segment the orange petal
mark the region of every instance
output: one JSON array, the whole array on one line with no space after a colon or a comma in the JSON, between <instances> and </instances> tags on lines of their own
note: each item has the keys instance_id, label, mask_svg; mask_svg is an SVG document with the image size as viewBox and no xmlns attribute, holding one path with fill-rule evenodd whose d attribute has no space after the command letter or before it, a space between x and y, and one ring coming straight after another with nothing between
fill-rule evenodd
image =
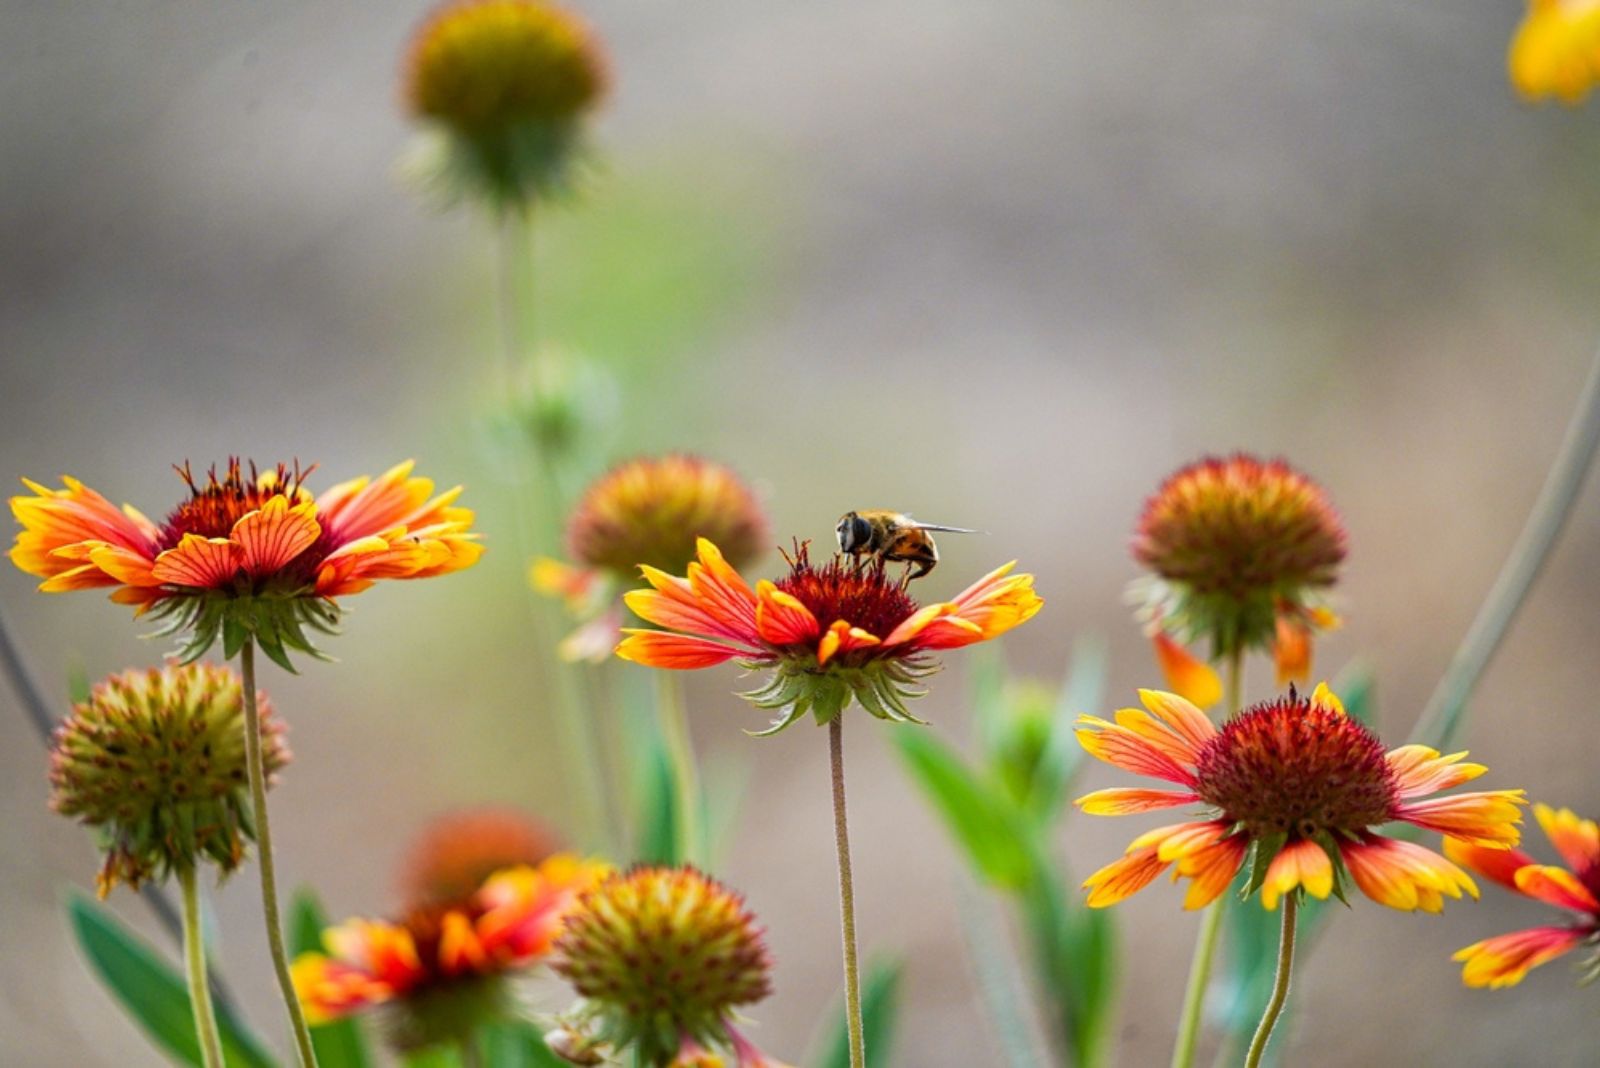
<instances>
[{"instance_id":1,"label":"orange petal","mask_svg":"<svg viewBox=\"0 0 1600 1068\"><path fill-rule=\"evenodd\" d=\"M1447 797L1427 799L1399 806L1393 817L1443 834L1470 840L1491 847L1517 845L1520 839L1518 825L1521 821L1520 805L1525 804L1525 791L1520 789L1463 793Z\"/></svg>"},{"instance_id":2,"label":"orange petal","mask_svg":"<svg viewBox=\"0 0 1600 1068\"><path fill-rule=\"evenodd\" d=\"M743 655L751 655L750 651L732 647L705 638L648 630L623 630L627 637L616 647L616 655L621 658L648 666L678 670L698 669L713 666Z\"/></svg>"},{"instance_id":3,"label":"orange petal","mask_svg":"<svg viewBox=\"0 0 1600 1068\"><path fill-rule=\"evenodd\" d=\"M1341 716L1346 716L1346 710L1342 701L1325 682L1319 682L1312 695L1311 702Z\"/></svg>"},{"instance_id":4,"label":"orange petal","mask_svg":"<svg viewBox=\"0 0 1600 1068\"><path fill-rule=\"evenodd\" d=\"M158 555L151 570L151 577L164 584L211 589L221 589L231 586L240 568L237 549L230 540L223 538L207 538L193 534L185 534L177 546Z\"/></svg>"},{"instance_id":5,"label":"orange petal","mask_svg":"<svg viewBox=\"0 0 1600 1068\"><path fill-rule=\"evenodd\" d=\"M1281 688L1292 682L1302 684L1310 677L1312 662L1312 631L1304 621L1281 612L1277 617L1273 652L1277 675L1277 683Z\"/></svg>"},{"instance_id":6,"label":"orange petal","mask_svg":"<svg viewBox=\"0 0 1600 1068\"><path fill-rule=\"evenodd\" d=\"M1373 837L1359 843L1340 843L1341 856L1359 888L1376 902L1401 910L1440 912L1443 894L1457 899L1465 892L1476 898L1479 890L1466 873L1442 856L1414 843L1379 837Z\"/></svg>"},{"instance_id":7,"label":"orange petal","mask_svg":"<svg viewBox=\"0 0 1600 1068\"><path fill-rule=\"evenodd\" d=\"M71 477L63 477L64 489L54 490L26 479L22 481L35 495L11 497L9 504L22 528L9 555L22 571L45 579L81 564L56 555L58 549L85 541L100 542L131 550L148 558L155 554L156 527L135 511L119 509L104 497Z\"/></svg>"},{"instance_id":8,"label":"orange petal","mask_svg":"<svg viewBox=\"0 0 1600 1068\"><path fill-rule=\"evenodd\" d=\"M1547 926L1513 932L1477 942L1456 952L1451 959L1464 963L1462 981L1469 987L1503 988L1520 982L1530 970L1570 951L1583 942L1586 933L1575 929Z\"/></svg>"},{"instance_id":9,"label":"orange petal","mask_svg":"<svg viewBox=\"0 0 1600 1068\"><path fill-rule=\"evenodd\" d=\"M1426 746L1413 744L1400 747L1389 752L1386 759L1396 778L1400 798L1424 796L1445 790L1479 777L1487 771L1486 765L1471 763L1458 763L1467 755L1466 751L1441 756L1436 750Z\"/></svg>"},{"instance_id":10,"label":"orange petal","mask_svg":"<svg viewBox=\"0 0 1600 1068\"><path fill-rule=\"evenodd\" d=\"M1141 689L1137 692L1144 706L1190 743L1197 750L1217 735L1217 729L1198 707L1182 696L1157 690Z\"/></svg>"},{"instance_id":11,"label":"orange petal","mask_svg":"<svg viewBox=\"0 0 1600 1068\"><path fill-rule=\"evenodd\" d=\"M1179 806L1200 800L1198 794L1142 788L1114 788L1096 791L1079 798L1073 803L1087 814L1100 815L1123 815Z\"/></svg>"},{"instance_id":12,"label":"orange petal","mask_svg":"<svg viewBox=\"0 0 1600 1068\"><path fill-rule=\"evenodd\" d=\"M696 541L698 563L691 563L688 569L687 579L695 594L708 603L709 610L738 628L744 634L753 634L756 630L756 596L735 569L727 563L720 550L708 539L701 537Z\"/></svg>"},{"instance_id":13,"label":"orange petal","mask_svg":"<svg viewBox=\"0 0 1600 1068\"><path fill-rule=\"evenodd\" d=\"M243 516L235 523L230 537L238 548L240 565L253 576L260 577L276 573L317 541L322 529L314 517L315 504L306 500L291 507L288 497L279 495L269 498L260 508Z\"/></svg>"},{"instance_id":14,"label":"orange petal","mask_svg":"<svg viewBox=\"0 0 1600 1068\"><path fill-rule=\"evenodd\" d=\"M1576 872L1600 867L1600 828L1595 821L1582 819L1569 809L1556 810L1544 804L1534 806L1534 813L1544 832L1568 865Z\"/></svg>"},{"instance_id":15,"label":"orange petal","mask_svg":"<svg viewBox=\"0 0 1600 1068\"><path fill-rule=\"evenodd\" d=\"M1261 890L1262 907L1274 911L1281 897L1299 886L1318 899L1326 899L1333 889L1333 867L1330 859L1320 845L1310 840L1302 839L1284 846L1269 864Z\"/></svg>"},{"instance_id":16,"label":"orange petal","mask_svg":"<svg viewBox=\"0 0 1600 1068\"><path fill-rule=\"evenodd\" d=\"M1572 873L1560 867L1534 864L1519 868L1514 877L1517 888L1526 895L1559 907L1586 914L1600 914L1600 900Z\"/></svg>"},{"instance_id":17,"label":"orange petal","mask_svg":"<svg viewBox=\"0 0 1600 1068\"><path fill-rule=\"evenodd\" d=\"M821 630L820 624L812 612L797 598L777 588L775 584L763 579L756 587L757 606L755 618L756 630L762 640L777 646L809 643L817 637Z\"/></svg>"},{"instance_id":18,"label":"orange petal","mask_svg":"<svg viewBox=\"0 0 1600 1068\"><path fill-rule=\"evenodd\" d=\"M1225 837L1205 848L1192 853L1178 862L1177 871L1180 876L1188 877L1191 881L1185 896L1184 909L1191 910L1203 908L1218 898L1232 883L1243 863L1249 846L1249 838L1240 834Z\"/></svg>"},{"instance_id":19,"label":"orange petal","mask_svg":"<svg viewBox=\"0 0 1600 1068\"><path fill-rule=\"evenodd\" d=\"M1127 729L1092 716L1080 716L1078 722L1081 726L1076 732L1081 746L1099 759L1138 774L1147 775L1188 786L1194 786L1193 774L1141 736Z\"/></svg>"},{"instance_id":20,"label":"orange petal","mask_svg":"<svg viewBox=\"0 0 1600 1068\"><path fill-rule=\"evenodd\" d=\"M1096 872L1083 882L1083 888L1091 890L1086 903L1090 908L1100 908L1116 904L1144 888L1168 867L1168 863L1157 859L1155 848L1143 848L1130 853Z\"/></svg>"},{"instance_id":21,"label":"orange petal","mask_svg":"<svg viewBox=\"0 0 1600 1068\"><path fill-rule=\"evenodd\" d=\"M1157 659L1169 687L1178 694L1202 709L1210 707L1222 699L1223 689L1220 677L1208 664L1196 657L1164 631L1157 630L1152 639Z\"/></svg>"},{"instance_id":22,"label":"orange petal","mask_svg":"<svg viewBox=\"0 0 1600 1068\"><path fill-rule=\"evenodd\" d=\"M386 1001L394 995L392 988L360 969L316 953L306 953L298 957L291 965L291 980L309 1023L314 1026L334 1020L366 1007Z\"/></svg>"},{"instance_id":23,"label":"orange petal","mask_svg":"<svg viewBox=\"0 0 1600 1068\"><path fill-rule=\"evenodd\" d=\"M1489 848L1460 839L1447 836L1443 839L1443 852L1451 860L1481 874L1508 889L1520 892L1515 879L1516 873L1520 868L1537 863L1526 853L1516 848Z\"/></svg>"}]
</instances>

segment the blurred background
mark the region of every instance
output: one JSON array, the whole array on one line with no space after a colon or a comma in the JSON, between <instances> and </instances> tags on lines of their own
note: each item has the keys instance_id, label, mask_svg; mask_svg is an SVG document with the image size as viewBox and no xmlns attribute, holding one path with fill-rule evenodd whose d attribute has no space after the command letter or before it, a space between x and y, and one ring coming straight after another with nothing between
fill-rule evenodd
<instances>
[{"instance_id":1,"label":"blurred background","mask_svg":"<svg viewBox=\"0 0 1600 1068\"><path fill-rule=\"evenodd\" d=\"M1281 453L1322 481L1345 515L1353 548L1340 592L1348 626L1319 647L1321 675L1362 657L1376 669L1382 730L1396 745L1409 729L1518 531L1556 447L1600 330L1600 142L1592 112L1520 107L1504 81L1504 46L1520 10L1510 1L1316 3L882 0L648 5L582 3L613 54L617 86L596 134L602 163L581 198L540 218L538 330L610 371L616 428L601 455L690 448L734 465L763 489L780 536L827 538L840 511L881 505L990 533L950 540L920 596L950 595L990 566L1018 556L1050 603L1004 644L1014 670L1052 680L1083 633L1109 642L1111 702L1159 677L1121 596L1135 572L1125 545L1142 500L1172 468L1211 450ZM491 549L480 566L444 581L382 587L352 601L334 663L263 673L298 755L272 797L283 883L316 883L334 917L393 908L392 870L412 831L444 807L512 802L559 826L569 815L546 684L532 671L522 572L505 479L486 442L495 353L492 228L478 213L432 211L395 176L410 131L399 107L398 65L422 3L12 3L0 15L0 471L50 482L65 472L157 516L181 498L169 463L244 456L320 463L317 487L415 456L421 473L465 486ZM1551 917L1491 887L1481 904L1415 918L1358 899L1305 962L1289 1045L1325 1064L1593 1064L1594 996L1555 963L1508 992L1466 991L1448 954L1475 939ZM798 1061L840 986L824 733L804 726L758 742L731 667L690 680L695 741L707 764L739 767L749 780L724 870L770 928L778 994L754 1012L765 1049ZM57 905L65 887L91 885L96 862L85 833L47 812L44 752L6 687L0 689L0 1045L10 1065L159 1064L76 958ZM985 1065L998 1059L957 927L958 857L892 752L884 724L854 716L848 758L863 948L908 961L898 1064ZM1492 768L1485 782L1600 816L1592 658L1600 622L1600 498L1590 487L1532 599L1482 685L1463 743ZM165 649L98 596L38 597L28 576L6 570L0 600L35 671L65 711L67 680L154 662ZM1127 957L1118 1050L1121 1064L1165 1063L1197 920L1162 883L1119 908ZM227 970L263 1031L279 1037L253 873L215 895ZM1069 821L1059 847L1080 873L1116 857L1142 819ZM917 711L962 746L971 735L959 654ZM153 933L140 901L119 892L117 910ZM1271 680L1258 662L1247 692L1264 697ZM1095 767L1084 789L1117 780Z\"/></svg>"}]
</instances>

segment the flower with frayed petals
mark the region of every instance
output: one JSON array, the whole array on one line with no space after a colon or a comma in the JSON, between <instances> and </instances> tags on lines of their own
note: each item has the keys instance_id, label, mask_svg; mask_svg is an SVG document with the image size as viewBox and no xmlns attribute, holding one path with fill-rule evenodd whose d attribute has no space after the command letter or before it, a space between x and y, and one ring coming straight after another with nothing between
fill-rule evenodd
<instances>
[{"instance_id":1,"label":"flower with frayed petals","mask_svg":"<svg viewBox=\"0 0 1600 1068\"><path fill-rule=\"evenodd\" d=\"M1088 814L1119 815L1194 804L1206 807L1205 818L1158 828L1134 839L1125 856L1086 879L1090 907L1111 906L1141 889L1170 866L1190 880L1184 907L1203 908L1225 891L1249 857L1254 861L1246 894L1260 890L1263 906L1273 910L1283 895L1302 891L1320 899L1343 894L1349 880L1374 901L1402 910L1441 911L1443 897L1479 894L1470 877L1449 860L1419 845L1381 835L1374 828L1394 820L1465 839L1487 850L1506 850L1518 843L1523 790L1496 790L1437 798L1430 795L1479 777L1487 768L1418 744L1385 751L1375 734L1349 716L1324 684L1308 699L1290 688L1288 696L1251 707L1218 728L1192 703L1170 692L1139 691L1144 709L1121 709L1112 722L1084 715L1078 734L1083 747L1104 762L1178 785L1178 790L1123 788L1096 791L1075 802Z\"/></svg>"},{"instance_id":2,"label":"flower with frayed petals","mask_svg":"<svg viewBox=\"0 0 1600 1068\"><path fill-rule=\"evenodd\" d=\"M615 591L638 587L640 564L668 573L680 573L695 560L699 538L718 546L729 566L741 571L762 554L770 532L765 512L755 492L727 466L695 456L670 454L657 457L639 457L618 465L591 484L580 499L567 526L566 541L574 565L543 558L535 562L529 576L538 591L563 597L573 613L590 619L561 645L567 659L605 660L618 643L622 621Z\"/></svg>"},{"instance_id":3,"label":"flower with frayed petals","mask_svg":"<svg viewBox=\"0 0 1600 1068\"><path fill-rule=\"evenodd\" d=\"M1208 640L1217 659L1250 648L1270 648L1277 659L1280 684L1309 679L1313 633L1336 626L1338 617L1314 599L1334 583L1347 549L1341 521L1320 486L1281 460L1264 462L1243 453L1225 459L1207 458L1179 470L1147 501L1132 542L1133 557L1153 573L1130 588L1131 598L1139 604L1162 667L1174 689L1204 707L1221 698L1221 687L1214 672L1179 643Z\"/></svg>"},{"instance_id":4,"label":"flower with frayed petals","mask_svg":"<svg viewBox=\"0 0 1600 1068\"><path fill-rule=\"evenodd\" d=\"M580 1049L602 1042L618 1054L632 1048L644 1064L657 1068L722 1065L732 1068L778 1068L730 1024L731 1015L740 1007L761 1001L771 993L770 964L760 926L739 895L689 866L673 868L641 867L614 876L584 895L568 916L552 967L586 999L573 1027L594 1037Z\"/></svg>"},{"instance_id":5,"label":"flower with frayed petals","mask_svg":"<svg viewBox=\"0 0 1600 1068\"><path fill-rule=\"evenodd\" d=\"M1536 101L1555 98L1568 105L1580 103L1600 80L1600 3L1595 0L1529 0L1528 9L1511 42L1507 58L1508 72L1514 88L1525 100Z\"/></svg>"},{"instance_id":6,"label":"flower with frayed petals","mask_svg":"<svg viewBox=\"0 0 1600 1068\"><path fill-rule=\"evenodd\" d=\"M483 806L446 813L430 822L418 836L401 865L401 896L409 908L466 900L492 873L515 867L533 867L559 851L557 835L512 807Z\"/></svg>"},{"instance_id":7,"label":"flower with frayed petals","mask_svg":"<svg viewBox=\"0 0 1600 1068\"><path fill-rule=\"evenodd\" d=\"M1493 937L1463 948L1453 958L1463 964L1463 980L1467 986L1499 988L1519 983L1531 969L1582 946L1592 953L1580 966L1583 983L1600 978L1600 825L1567 809L1556 810L1542 804L1533 807L1537 820L1567 866L1543 865L1519 849L1491 850L1469 841L1446 837L1444 845L1448 857L1509 889L1573 913L1565 925L1540 926Z\"/></svg>"},{"instance_id":8,"label":"flower with frayed petals","mask_svg":"<svg viewBox=\"0 0 1600 1068\"><path fill-rule=\"evenodd\" d=\"M461 0L441 7L418 30L407 61L405 96L412 115L435 126L442 139L438 176L478 188L503 208L525 203L533 194L561 186L581 139L581 121L604 97L609 79L606 62L593 32L579 16L544 0Z\"/></svg>"},{"instance_id":9,"label":"flower with frayed petals","mask_svg":"<svg viewBox=\"0 0 1600 1068\"><path fill-rule=\"evenodd\" d=\"M163 621L159 634L188 632L178 653L185 663L199 658L222 636L229 657L251 636L278 663L289 668L288 650L317 654L306 631L332 632L339 618L336 598L363 591L379 579L432 577L470 566L482 552L470 527L474 513L454 505L460 486L435 497L431 480L411 477L412 462L397 465L378 479L360 478L335 486L316 498L302 485L302 471L280 466L261 472L234 459L220 477L215 468L200 482L186 465L178 470L190 494L158 525L130 507L119 509L98 493L70 477L58 491L24 479L35 495L10 498L11 509L22 526L9 556L21 570L45 579L40 588L48 593L110 586L113 599Z\"/></svg>"},{"instance_id":10,"label":"flower with frayed petals","mask_svg":"<svg viewBox=\"0 0 1600 1068\"><path fill-rule=\"evenodd\" d=\"M995 569L950 601L919 607L900 582L889 578L881 561L862 565L837 555L821 568L810 563L807 543L797 543L788 575L776 582L762 580L753 591L708 540L699 539L697 560L682 579L649 566L641 568L652 589L629 592L625 603L641 618L664 630L630 630L616 651L620 657L649 666L672 669L704 668L736 658L753 670L771 670L769 683L744 695L760 708L779 710L779 719L760 737L778 732L810 711L824 725L842 713L853 699L877 718L919 722L908 711L906 701L921 694L915 683L938 666L928 654L995 638L1033 617L1043 605L1028 574L1013 575L1014 562Z\"/></svg>"},{"instance_id":11,"label":"flower with frayed petals","mask_svg":"<svg viewBox=\"0 0 1600 1068\"><path fill-rule=\"evenodd\" d=\"M535 867L518 867L495 873L466 900L416 908L397 923L356 919L323 931L324 953L303 953L291 968L296 991L312 1024L326 1022L379 1004L391 1007L390 1036L396 1047L406 1051L460 1040L483 1023L506 1015L510 1008L508 977L545 959L578 897L610 874L608 865L558 853Z\"/></svg>"},{"instance_id":12,"label":"flower with frayed petals","mask_svg":"<svg viewBox=\"0 0 1600 1068\"><path fill-rule=\"evenodd\" d=\"M243 688L239 676L226 667L204 664L175 665L128 671L98 683L55 732L50 767L51 809L97 829L106 858L96 884L102 898L120 881L136 889L147 878L161 879L209 858L225 876L243 863L246 841L255 838L249 807L243 727ZM275 718L265 694L258 692L262 753L269 786L290 758L280 722Z\"/></svg>"}]
</instances>

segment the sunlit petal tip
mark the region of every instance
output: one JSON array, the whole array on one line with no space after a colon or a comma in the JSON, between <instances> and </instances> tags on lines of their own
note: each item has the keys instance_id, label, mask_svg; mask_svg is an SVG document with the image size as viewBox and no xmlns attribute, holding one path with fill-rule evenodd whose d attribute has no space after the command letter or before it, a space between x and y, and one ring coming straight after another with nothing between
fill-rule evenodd
<instances>
[{"instance_id":1,"label":"sunlit petal tip","mask_svg":"<svg viewBox=\"0 0 1600 1068\"><path fill-rule=\"evenodd\" d=\"M1346 709L1341 699L1332 691L1326 681L1318 683L1312 694L1312 703L1326 708L1340 715L1346 715Z\"/></svg>"}]
</instances>

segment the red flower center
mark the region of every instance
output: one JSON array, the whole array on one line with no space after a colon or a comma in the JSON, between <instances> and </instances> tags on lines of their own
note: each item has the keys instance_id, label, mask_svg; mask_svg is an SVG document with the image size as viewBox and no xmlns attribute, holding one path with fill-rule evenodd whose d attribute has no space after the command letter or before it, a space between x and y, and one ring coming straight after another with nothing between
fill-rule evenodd
<instances>
[{"instance_id":1,"label":"red flower center","mask_svg":"<svg viewBox=\"0 0 1600 1068\"><path fill-rule=\"evenodd\" d=\"M797 543L793 556L785 555L791 567L791 573L776 583L779 589L795 597L812 613L824 631L840 619L881 639L886 637L902 622L916 612L918 605L905 591L901 583L888 577L883 562L879 560L864 564L835 555L829 563L819 568L812 565L808 556L809 542Z\"/></svg>"},{"instance_id":2,"label":"red flower center","mask_svg":"<svg viewBox=\"0 0 1600 1068\"><path fill-rule=\"evenodd\" d=\"M301 471L297 463L292 470L282 463L276 465L274 481L263 487L255 463L251 463L247 480L240 459L232 458L228 463L226 475L220 478L215 467L210 468L204 485L197 482L188 463L176 470L190 489L191 496L168 515L161 531L158 549L165 550L177 545L185 535L192 534L207 538L226 538L239 519L263 506L273 496L286 495L292 500L298 495L302 480L311 470Z\"/></svg>"},{"instance_id":3,"label":"red flower center","mask_svg":"<svg viewBox=\"0 0 1600 1068\"><path fill-rule=\"evenodd\" d=\"M1197 760L1197 793L1222 810L1225 819L1243 823L1253 836L1280 832L1305 839L1319 832L1358 831L1389 820L1398 801L1398 788L1379 739L1359 722L1291 691L1288 697L1256 705L1228 722L1202 749Z\"/></svg>"}]
</instances>

